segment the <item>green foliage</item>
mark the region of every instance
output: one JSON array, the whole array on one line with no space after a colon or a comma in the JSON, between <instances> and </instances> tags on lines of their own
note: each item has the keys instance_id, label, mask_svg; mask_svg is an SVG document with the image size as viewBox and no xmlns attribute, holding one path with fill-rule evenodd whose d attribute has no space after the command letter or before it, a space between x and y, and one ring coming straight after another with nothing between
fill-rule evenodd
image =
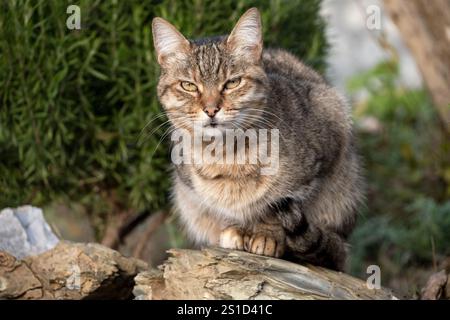
<instances>
[{"instance_id":1,"label":"green foliage","mask_svg":"<svg viewBox=\"0 0 450 320\"><path fill-rule=\"evenodd\" d=\"M381 265L385 279L399 275L405 267L416 265L428 265L435 259L450 254L450 200L450 177L450 144L444 131L439 125L439 120L435 109L426 93L422 90L405 89L398 83L398 66L394 59L377 65L374 69L360 75L350 81L349 86L351 91L364 91L367 96L366 102L356 107L355 116L357 120L368 116L376 118L381 124L381 132L360 134L359 143L365 162L367 181L369 185L367 207L351 240L352 246L352 269L355 274L365 273L365 266L374 262Z\"/></svg>"},{"instance_id":2,"label":"green foliage","mask_svg":"<svg viewBox=\"0 0 450 320\"><path fill-rule=\"evenodd\" d=\"M405 267L414 265L429 265L437 255L445 256L450 254L450 210L450 201L439 204L431 198L418 198L410 205L405 208L406 212L410 214L410 219L399 220L387 214L381 214L364 217L352 236L352 268L355 273L362 273L368 264L367 259L373 262L382 263L387 260L391 262L389 267L384 269L391 272L385 276L393 276L393 273L399 273Z\"/></svg>"},{"instance_id":3,"label":"green foliage","mask_svg":"<svg viewBox=\"0 0 450 320\"><path fill-rule=\"evenodd\" d=\"M113 202L122 207L138 210L145 208L156 209L165 204L168 187L168 160L167 146L163 140L166 127L156 97L155 87L159 70L154 57L150 26L153 16L165 16L189 37L228 33L243 11L253 5L262 9L265 37L267 45L282 46L291 50L319 69L323 69L326 47L323 22L318 15L320 0L276 1L251 0L197 1L147 1L137 0L119 1L81 0L76 2L81 8L82 31L71 31L66 28L67 7L72 1L51 0L45 1L10 0L0 3L0 207L15 206L29 202L41 205L61 196L67 196L72 201L81 201L91 206L97 205L101 211L107 211L106 206Z\"/></svg>"}]
</instances>

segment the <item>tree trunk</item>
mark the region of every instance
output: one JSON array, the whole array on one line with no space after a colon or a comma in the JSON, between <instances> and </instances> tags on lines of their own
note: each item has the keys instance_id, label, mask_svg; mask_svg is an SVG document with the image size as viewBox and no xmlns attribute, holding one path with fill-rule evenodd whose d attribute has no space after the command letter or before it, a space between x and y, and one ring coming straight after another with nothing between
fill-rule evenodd
<instances>
[{"instance_id":1,"label":"tree trunk","mask_svg":"<svg viewBox=\"0 0 450 320\"><path fill-rule=\"evenodd\" d=\"M450 131L450 0L384 0L385 8L400 31L404 40L414 56L422 75L447 131Z\"/></svg>"}]
</instances>

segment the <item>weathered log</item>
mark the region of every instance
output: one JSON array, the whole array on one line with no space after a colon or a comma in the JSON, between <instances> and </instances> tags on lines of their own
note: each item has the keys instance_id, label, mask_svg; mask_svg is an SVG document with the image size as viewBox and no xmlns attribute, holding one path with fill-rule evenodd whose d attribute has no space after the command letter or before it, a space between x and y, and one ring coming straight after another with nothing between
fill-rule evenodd
<instances>
[{"instance_id":1,"label":"weathered log","mask_svg":"<svg viewBox=\"0 0 450 320\"><path fill-rule=\"evenodd\" d=\"M217 248L208 248L200 251L175 249L169 251L171 256L157 271L153 270L139 274L135 279L136 285L133 293L139 299L339 299L343 300L354 299L396 299L390 291L385 289L369 289L366 282L343 273L333 271L310 265L300 265L283 260L256 255L241 251L233 251Z\"/></svg>"},{"instance_id":2,"label":"weathered log","mask_svg":"<svg viewBox=\"0 0 450 320\"><path fill-rule=\"evenodd\" d=\"M145 262L136 259L123 257L120 253L98 244L89 244L62 242L57 238L45 220L41 209L30 206L24 206L15 209L8 208L0 211L0 298L13 299L124 299L131 298L132 289L134 284L133 279L138 272L149 269Z\"/></svg>"},{"instance_id":3,"label":"weathered log","mask_svg":"<svg viewBox=\"0 0 450 320\"><path fill-rule=\"evenodd\" d=\"M0 299L127 299L132 298L132 290L134 283L134 278L139 272L149 269L145 262L131 258L125 258L118 252L98 244L89 244L73 243L61 241L56 247L39 255L26 257L22 260L18 260L9 253L0 251Z\"/></svg>"},{"instance_id":4,"label":"weathered log","mask_svg":"<svg viewBox=\"0 0 450 320\"><path fill-rule=\"evenodd\" d=\"M134 258L126 258L118 252L99 244L88 244L59 241L45 221L40 209L27 206L16 209L7 209L0 212L0 222L4 222L0 231L0 298L13 299L131 299L134 295L138 299L395 299L392 293L384 289L368 289L366 282L345 274L310 265L300 265L278 259L255 255L244 252L213 248L201 250L186 250L176 249L170 250L171 256L158 270L149 270L147 263Z\"/></svg>"},{"instance_id":5,"label":"weathered log","mask_svg":"<svg viewBox=\"0 0 450 320\"><path fill-rule=\"evenodd\" d=\"M81 244L62 241L54 248L42 254L18 260L5 252L0 252L0 298L15 299L126 299L133 298L132 292L137 299L345 299L395 299L391 292L385 289L369 289L365 282L345 274L310 265L300 265L278 259L255 255L240 251L233 251L217 248L211 248L200 250L190 250L174 249L170 251L172 256L157 270L149 270L146 263L136 259L123 257L120 253L98 244Z\"/></svg>"},{"instance_id":6,"label":"weathered log","mask_svg":"<svg viewBox=\"0 0 450 320\"><path fill-rule=\"evenodd\" d=\"M446 299L450 299L450 276L445 270L441 270L441 271L431 275L421 293L421 300L433 300Z\"/></svg>"}]
</instances>

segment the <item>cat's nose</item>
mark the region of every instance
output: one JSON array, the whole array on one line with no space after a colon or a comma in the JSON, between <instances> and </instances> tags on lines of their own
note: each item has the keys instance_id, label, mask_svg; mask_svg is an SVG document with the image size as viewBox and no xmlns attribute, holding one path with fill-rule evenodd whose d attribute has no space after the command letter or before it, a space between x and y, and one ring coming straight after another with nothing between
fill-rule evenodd
<instances>
[{"instance_id":1,"label":"cat's nose","mask_svg":"<svg viewBox=\"0 0 450 320\"><path fill-rule=\"evenodd\" d=\"M210 105L205 107L203 110L210 118L213 118L220 109L220 107L216 104L214 105Z\"/></svg>"}]
</instances>

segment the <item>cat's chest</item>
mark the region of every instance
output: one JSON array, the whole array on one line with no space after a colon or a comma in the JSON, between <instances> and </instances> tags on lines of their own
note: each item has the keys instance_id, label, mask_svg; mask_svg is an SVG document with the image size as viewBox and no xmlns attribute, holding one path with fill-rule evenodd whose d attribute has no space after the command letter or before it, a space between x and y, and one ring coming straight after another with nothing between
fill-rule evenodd
<instances>
[{"instance_id":1,"label":"cat's chest","mask_svg":"<svg viewBox=\"0 0 450 320\"><path fill-rule=\"evenodd\" d=\"M246 208L259 201L265 194L268 190L271 184L267 176L260 175L260 170L258 166L254 165L210 165L206 166L191 167L191 178L192 186L197 194L211 205L222 209L239 210Z\"/></svg>"}]
</instances>

